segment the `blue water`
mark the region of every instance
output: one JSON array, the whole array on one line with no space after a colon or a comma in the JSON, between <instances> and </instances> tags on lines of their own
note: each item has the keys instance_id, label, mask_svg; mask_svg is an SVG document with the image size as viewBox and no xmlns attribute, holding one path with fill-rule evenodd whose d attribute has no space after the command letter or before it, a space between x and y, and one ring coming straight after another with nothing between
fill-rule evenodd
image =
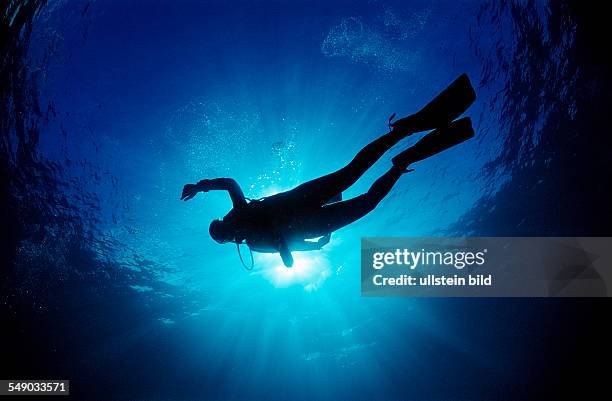
<instances>
[{"instance_id":1,"label":"blue water","mask_svg":"<svg viewBox=\"0 0 612 401\"><path fill-rule=\"evenodd\" d=\"M116 197L103 179L90 189L103 196L114 195L101 205L106 213L116 213L117 201L129 211L115 221L103 221L105 234L130 246L153 262L177 270L169 280L198 292L239 280L253 295L280 286L299 286L317 290L332 275L339 277L329 283L357 280L359 238L365 235L428 235L444 228L462 214L483 192L478 177L479 168L496 156L494 133L481 133L477 140L419 165L417 172L404 178L374 214L339 232L325 252L298 254L298 269L276 271L278 258L258 257L256 278L242 272L232 245L220 247L207 237L208 222L225 214L231 207L227 193L209 193L185 204L176 200L183 184L209 177L229 176L238 180L248 197L257 198L285 190L344 166L363 145L387 131L386 120L390 114L406 115L418 109L464 70L477 79L481 65L470 50L464 21L451 22L473 13L474 5L467 9L457 6L437 9L424 3L408 7L391 4L270 5L244 4L232 12L230 6L186 4L180 8L162 3L150 5L96 4L89 11L92 20L84 42L79 36L70 51L70 62L58 68L45 92L58 109L72 113L62 121L68 137L65 144L50 135L42 147L57 148L66 158L87 160L117 179ZM365 192L374 179L387 170L392 152L345 194L346 198ZM453 43L431 46L446 36L457 36ZM484 99L469 112L478 117ZM444 36L434 26L446 20ZM416 139L410 139L396 148L404 149ZM310 271L300 274L300 264ZM89 130L84 136L78 126Z\"/></svg>"},{"instance_id":2,"label":"blue water","mask_svg":"<svg viewBox=\"0 0 612 401\"><path fill-rule=\"evenodd\" d=\"M76 393L103 394L105 399L156 400L229 399L494 399L510 391L523 391L540 367L532 361L534 352L548 349L544 334L554 326L540 307L529 302L364 298L360 296L360 237L369 236L553 234L554 213L534 221L523 208L515 213L501 201L508 184L529 178L528 186L515 186L512 205L535 202L545 204L557 181L541 163L555 156L538 149L550 115L561 101L568 107L563 117L572 120L574 82L567 80L566 96L541 81L572 71L561 63L573 45L571 23L562 36L547 37L550 9L543 1L503 5L445 1L210 2L206 1L50 1L36 14L28 54L28 71L36 76L39 140L35 147L36 158L56 167L57 189L68 205L41 196L30 201L43 205L43 234L24 236L16 253L18 293L30 294L23 303L41 308L48 339L37 340L48 361L38 372L57 372L70 379ZM255 270L245 272L232 245L217 245L208 235L208 222L225 215L232 205L226 193L205 193L188 202L178 201L182 186L207 177L233 177L251 199L271 195L344 166L362 146L386 132L389 115L405 116L415 111L464 71L469 74L479 97L467 113L473 120L476 138L415 166L416 171L401 178L388 197L368 216L333 234L331 243L319 252L295 253L295 267L286 269L277 255L255 255ZM418 139L418 135L401 142L344 195L345 199L363 193L390 165L390 158ZM510 75L523 67L525 76L544 66L540 78L526 91L510 86ZM541 44L520 64L515 63L526 39ZM496 207L508 212L488 225L470 215L496 212ZM512 107L539 96L544 99L526 112ZM542 34L525 38L518 34L534 30ZM501 198L497 207L487 203Z\"/></svg>"}]
</instances>

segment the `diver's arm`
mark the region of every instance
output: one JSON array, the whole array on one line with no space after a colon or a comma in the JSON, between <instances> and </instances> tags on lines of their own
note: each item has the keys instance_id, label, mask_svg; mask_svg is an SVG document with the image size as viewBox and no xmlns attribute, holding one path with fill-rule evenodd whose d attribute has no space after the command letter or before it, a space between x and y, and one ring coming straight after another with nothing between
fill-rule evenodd
<instances>
[{"instance_id":1,"label":"diver's arm","mask_svg":"<svg viewBox=\"0 0 612 401\"><path fill-rule=\"evenodd\" d=\"M230 178L217 178L213 179L205 179L198 182L197 185L200 190L206 192L210 190L227 190L229 194L232 201L234 207L238 207L246 205L246 201L243 192L238 184L234 179Z\"/></svg>"},{"instance_id":2,"label":"diver's arm","mask_svg":"<svg viewBox=\"0 0 612 401\"><path fill-rule=\"evenodd\" d=\"M255 243L251 241L247 240L247 244L251 250L256 252L263 253L280 253L283 263L287 267L292 267L293 263L293 258L291 252L288 247L285 241L282 239L275 243Z\"/></svg>"},{"instance_id":3,"label":"diver's arm","mask_svg":"<svg viewBox=\"0 0 612 401\"><path fill-rule=\"evenodd\" d=\"M288 267L292 267L293 265L293 258L285 240L281 237L279 240L279 252L285 266Z\"/></svg>"},{"instance_id":4,"label":"diver's arm","mask_svg":"<svg viewBox=\"0 0 612 401\"><path fill-rule=\"evenodd\" d=\"M236 181L230 178L216 178L214 179L205 179L200 181L196 184L189 184L185 185L183 191L181 199L186 201L194 197L199 192L207 192L211 190L227 190L233 203L234 208L246 205L246 201L243 193L240 187Z\"/></svg>"}]
</instances>

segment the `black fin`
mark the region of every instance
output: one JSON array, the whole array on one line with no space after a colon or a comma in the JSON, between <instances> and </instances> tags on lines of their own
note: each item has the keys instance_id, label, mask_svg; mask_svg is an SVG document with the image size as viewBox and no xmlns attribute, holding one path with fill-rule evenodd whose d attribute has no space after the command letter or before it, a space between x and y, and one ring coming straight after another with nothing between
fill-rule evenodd
<instances>
[{"instance_id":1,"label":"black fin","mask_svg":"<svg viewBox=\"0 0 612 401\"><path fill-rule=\"evenodd\" d=\"M437 129L426 135L411 147L403 151L392 159L394 165L404 169L412 163L422 160L459 144L473 137L474 133L470 118L466 117L456 121L443 128Z\"/></svg>"},{"instance_id":2,"label":"black fin","mask_svg":"<svg viewBox=\"0 0 612 401\"><path fill-rule=\"evenodd\" d=\"M392 123L393 129L406 130L410 132L419 132L433 129L445 126L457 118L467 110L476 99L476 94L466 73L464 73L454 81L437 96L418 112L410 116L403 118Z\"/></svg>"}]
</instances>

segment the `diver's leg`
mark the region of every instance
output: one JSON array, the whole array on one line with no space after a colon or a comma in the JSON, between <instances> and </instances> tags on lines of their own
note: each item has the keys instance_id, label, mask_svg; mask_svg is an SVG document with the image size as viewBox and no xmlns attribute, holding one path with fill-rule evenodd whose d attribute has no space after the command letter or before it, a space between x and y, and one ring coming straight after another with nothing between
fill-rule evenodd
<instances>
[{"instance_id":1,"label":"diver's leg","mask_svg":"<svg viewBox=\"0 0 612 401\"><path fill-rule=\"evenodd\" d=\"M290 191L292 195L296 196L301 201L322 205L348 188L353 184L387 151L407 135L399 132L401 131L391 131L370 143L360 150L350 163L337 171L315 179L302 184Z\"/></svg>"},{"instance_id":2,"label":"diver's leg","mask_svg":"<svg viewBox=\"0 0 612 401\"><path fill-rule=\"evenodd\" d=\"M474 133L470 118L466 117L450 123L448 126L434 130L423 137L412 146L399 154L392 159L394 165L405 170L410 164L424 159L448 149L473 137Z\"/></svg>"},{"instance_id":3,"label":"diver's leg","mask_svg":"<svg viewBox=\"0 0 612 401\"><path fill-rule=\"evenodd\" d=\"M319 208L310 220L310 231L325 232L331 232L352 223L372 211L388 193L410 164L441 152L474 136L474 132L469 118L464 118L450 124L444 128L438 129L426 135L413 146L393 158L393 167L377 180L366 193L350 200L339 202Z\"/></svg>"},{"instance_id":4,"label":"diver's leg","mask_svg":"<svg viewBox=\"0 0 612 401\"><path fill-rule=\"evenodd\" d=\"M372 211L389 192L405 170L393 165L384 175L377 179L366 193L351 199L320 207L309 220L311 226L309 231L324 233L329 233L347 225L359 219Z\"/></svg>"},{"instance_id":5,"label":"diver's leg","mask_svg":"<svg viewBox=\"0 0 612 401\"><path fill-rule=\"evenodd\" d=\"M348 165L338 171L303 184L286 193L287 196L309 203L321 205L325 203L348 188L389 149L402 139L413 133L443 127L461 115L474 101L476 97L474 90L466 74L462 74L437 96L418 112L412 115L392 123L392 131L364 147Z\"/></svg>"},{"instance_id":6,"label":"diver's leg","mask_svg":"<svg viewBox=\"0 0 612 401\"><path fill-rule=\"evenodd\" d=\"M387 151L396 144L408 134L403 133L398 130L394 130L384 135L362 148L350 163L344 167L330 174L315 179L302 184L286 193L286 194L296 198L301 202L322 205L348 188Z\"/></svg>"}]
</instances>

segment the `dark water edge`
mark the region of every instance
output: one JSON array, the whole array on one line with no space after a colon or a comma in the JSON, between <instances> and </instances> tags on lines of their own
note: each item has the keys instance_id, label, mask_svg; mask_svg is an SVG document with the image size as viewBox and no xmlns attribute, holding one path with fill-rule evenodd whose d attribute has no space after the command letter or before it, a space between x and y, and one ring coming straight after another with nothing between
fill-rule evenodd
<instances>
[{"instance_id":1,"label":"dark water edge","mask_svg":"<svg viewBox=\"0 0 612 401\"><path fill-rule=\"evenodd\" d=\"M511 57L504 57L502 48L494 57L483 62L482 84L486 86L498 80L500 73L506 76L500 110L502 127L508 132L500 156L487 166L490 174L506 169L512 174L512 180L494 195L482 199L451 228L457 234L470 234L488 236L610 236L612 232L612 210L609 206L611 193L609 184L612 180L612 137L608 114L612 98L610 58L605 55L607 17L578 1L562 2L554 1L549 3L547 26L532 15L537 14L535 1L519 6L513 2L504 2L500 8L493 7L480 18L495 23L506 11L512 15L514 36L517 49ZM528 158L522 157L526 134L537 131L540 135L536 143L526 143L533 156ZM540 117L544 112L548 116L542 123Z\"/></svg>"},{"instance_id":2,"label":"dark water edge","mask_svg":"<svg viewBox=\"0 0 612 401\"><path fill-rule=\"evenodd\" d=\"M128 381L113 373L113 354L93 354L87 343L146 326L149 303L128 287L137 273L138 281L156 288L161 285L145 267L139 272L127 271L95 257L91 244L98 240L95 224L97 217L95 194L82 194L92 206L74 205L67 195L71 182L63 175L62 166L44 159L37 151L39 127L54 116L53 107L39 105L36 91L39 78L27 59L32 22L45 6L46 1L9 1L2 4L0 84L0 201L1 319L5 344L0 371L1 378L69 377L82 386L75 389L78 399L138 399L138 385L144 394L154 394L155 390L144 390L163 376L154 369L173 357L149 344L137 346L134 361L125 361L124 372L133 372ZM497 193L482 200L453 227L453 234L494 235L611 235L612 214L609 201L611 135L607 120L611 103L610 66L606 52L607 20L603 12L594 12L586 2L555 2L551 3L548 29L531 19L534 5L509 2L484 9L482 19L495 18L496 13L511 10L517 31L517 50L506 70L505 102L501 110L509 134L503 154L489 166L491 177L501 169L512 168L512 180ZM501 319L512 325L516 315L529 311L521 320L546 331L533 355L532 365L525 368L529 375L513 385L504 383L496 394L494 382L482 389L466 384L464 399L506 399L510 398L531 399L576 391L585 395L603 386L603 371L592 362L606 360L610 330L604 323L612 305L606 300L436 300L434 304L454 303L453 309L470 311L477 316L483 304L498 306L498 315L481 319ZM563 35L575 26L574 41L564 55L570 64L556 70L541 55L550 47L535 47L545 28L553 46L562 47ZM520 140L526 127L534 127L538 116L529 112L545 107L549 112L531 160L521 160ZM563 85L573 79L575 114L564 108L570 98L559 101L550 96L543 100L539 92L560 93ZM158 399L170 399L176 393L179 399L192 399L182 389L158 388ZM180 308L181 298L179 293L173 300L155 300L155 307L172 311ZM40 244L44 252L35 255L20 252L22 242ZM200 384L213 396L222 397L212 377ZM151 370L139 371L142 364L152 365ZM401 392L385 398L402 399ZM487 73L483 73L483 85L487 85Z\"/></svg>"},{"instance_id":3,"label":"dark water edge","mask_svg":"<svg viewBox=\"0 0 612 401\"><path fill-rule=\"evenodd\" d=\"M35 64L28 55L33 25L48 4L43 0L2 2L0 13L0 128L0 325L5 346L0 367L0 378L81 377L85 383L97 383L98 373L87 368L89 357L85 348L88 341L147 325L147 296L134 292L129 286L136 274L139 281L172 295L173 289L160 283L153 272L154 266L144 258L135 257L139 270L121 269L114 261L100 259L93 250L120 244L107 244L95 226L100 222L99 201L95 194L84 192L77 181L65 172L75 162L94 179L96 168L82 161L65 160L62 164L45 158L38 150L39 137L47 122L57 117L53 103L40 104L38 86L43 80L44 63L53 55L53 42L41 57L41 66ZM156 308L177 310L181 299L178 293L176 298L156 301ZM104 399L103 390L94 386L87 392L76 390L79 398L97 395Z\"/></svg>"}]
</instances>

